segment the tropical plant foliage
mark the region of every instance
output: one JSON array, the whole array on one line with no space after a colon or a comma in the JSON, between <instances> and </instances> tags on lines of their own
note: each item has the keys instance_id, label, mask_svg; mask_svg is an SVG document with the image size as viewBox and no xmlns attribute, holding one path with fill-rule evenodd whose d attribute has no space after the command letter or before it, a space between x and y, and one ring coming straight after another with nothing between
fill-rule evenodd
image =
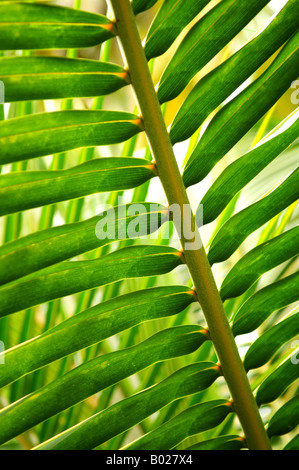
<instances>
[{"instance_id":1,"label":"tropical plant foliage","mask_svg":"<svg viewBox=\"0 0 299 470\"><path fill-rule=\"evenodd\" d=\"M1 388L0 445L10 449L194 449L298 449L299 400L298 389L299 281L298 270L299 235L297 204L299 183L298 160L299 113L296 86L299 68L298 0L283 1L275 10L269 0L112 0L107 8L105 0L92 1L90 12L77 0L65 7L56 2L0 0L0 80L4 84L5 104L0 106L0 207L2 239L0 250L0 384ZM177 221L168 206L188 206L191 200L195 215L181 211ZM186 248L192 232L196 247ZM138 236L129 236L131 227L138 228ZM181 226L180 242L175 234Z\"/></svg>"}]
</instances>

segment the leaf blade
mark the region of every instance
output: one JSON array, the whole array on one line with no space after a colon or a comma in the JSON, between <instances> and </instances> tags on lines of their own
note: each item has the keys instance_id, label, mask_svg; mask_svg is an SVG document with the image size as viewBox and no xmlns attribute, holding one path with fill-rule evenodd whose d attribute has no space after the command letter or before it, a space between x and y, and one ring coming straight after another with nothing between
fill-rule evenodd
<instances>
[{"instance_id":1,"label":"leaf blade","mask_svg":"<svg viewBox=\"0 0 299 470\"><path fill-rule=\"evenodd\" d=\"M293 357L289 357L273 372L264 380L258 389L256 396L256 399L259 406L262 404L271 402L278 398L293 382L299 378L299 369L298 364L291 359L296 359L296 353Z\"/></svg>"},{"instance_id":2,"label":"leaf blade","mask_svg":"<svg viewBox=\"0 0 299 470\"><path fill-rule=\"evenodd\" d=\"M94 46L106 40L115 36L113 23L109 19L104 16L69 8L50 5L28 4L21 4L0 5L0 50L18 50L27 49L31 50L42 49L59 49L89 47Z\"/></svg>"},{"instance_id":3,"label":"leaf blade","mask_svg":"<svg viewBox=\"0 0 299 470\"><path fill-rule=\"evenodd\" d=\"M245 44L225 62L215 68L197 83L191 91L181 106L171 126L170 135L173 144L184 140L190 137L200 126L209 115L213 111L222 103L248 78L277 50L288 40L297 29L296 20L295 21L298 4L297 0L289 0L285 6L274 18L269 25L258 34L258 36L254 35L250 42Z\"/></svg>"},{"instance_id":4,"label":"leaf blade","mask_svg":"<svg viewBox=\"0 0 299 470\"><path fill-rule=\"evenodd\" d=\"M228 259L248 236L272 218L298 199L299 168L297 168L275 189L271 193L232 216L220 229L213 240L209 252L209 257L210 263L217 263Z\"/></svg>"},{"instance_id":5,"label":"leaf blade","mask_svg":"<svg viewBox=\"0 0 299 470\"><path fill-rule=\"evenodd\" d=\"M80 222L58 226L35 233L3 245L0 249L0 261L3 268L0 273L0 284L6 284L34 272L78 255L109 244L116 240L132 239L137 237L155 232L164 222L168 221L168 210L162 205L150 203L129 205L117 206L90 219ZM139 233L134 235L135 222L139 222ZM134 213L137 208L138 214Z\"/></svg>"},{"instance_id":6,"label":"leaf blade","mask_svg":"<svg viewBox=\"0 0 299 470\"><path fill-rule=\"evenodd\" d=\"M147 340L133 347L96 358L81 365L27 396L0 411L0 442L3 443L48 418L98 392L128 376L153 364L164 360L193 352L199 347L206 338L204 334L200 333L198 326L188 325L161 331ZM87 373L89 380L84 380Z\"/></svg>"},{"instance_id":7,"label":"leaf blade","mask_svg":"<svg viewBox=\"0 0 299 470\"><path fill-rule=\"evenodd\" d=\"M162 75L158 90L158 97L161 104L175 98L187 85L197 72L203 68L235 35L243 29L246 25L268 2L267 0L257 1L251 2L250 7L246 1L223 0L210 11L197 23L193 27L184 39Z\"/></svg>"},{"instance_id":8,"label":"leaf blade","mask_svg":"<svg viewBox=\"0 0 299 470\"><path fill-rule=\"evenodd\" d=\"M90 111L73 110L38 114L10 119L0 123L0 141L1 149L0 164L24 160L71 150L76 148L89 147L100 145L110 145L124 141L142 131L141 120L133 114L114 111Z\"/></svg>"},{"instance_id":9,"label":"leaf blade","mask_svg":"<svg viewBox=\"0 0 299 470\"><path fill-rule=\"evenodd\" d=\"M291 432L299 423L299 394L290 400L285 403L273 416L270 420L267 430L269 437L275 436L279 436Z\"/></svg>"},{"instance_id":10,"label":"leaf blade","mask_svg":"<svg viewBox=\"0 0 299 470\"><path fill-rule=\"evenodd\" d=\"M185 168L183 177L185 185L189 186L197 183L207 176L212 169L259 120L278 100L289 88L298 75L299 69L298 65L299 53L298 43L299 33L295 33L283 48L275 59L262 75L222 108L211 121L199 142L192 153Z\"/></svg>"},{"instance_id":11,"label":"leaf blade","mask_svg":"<svg viewBox=\"0 0 299 470\"><path fill-rule=\"evenodd\" d=\"M211 0L166 0L162 5L155 18L148 32L145 45L145 53L148 60L161 55L168 50L168 49L177 37L189 23Z\"/></svg>"},{"instance_id":12,"label":"leaf blade","mask_svg":"<svg viewBox=\"0 0 299 470\"><path fill-rule=\"evenodd\" d=\"M0 354L0 358L5 355L5 368L2 372L0 379L0 388L25 375L69 354L96 343L143 322L176 314L188 307L194 300L192 293L187 287L171 287L153 288L123 295L94 306L73 316L28 342L22 343Z\"/></svg>"},{"instance_id":13,"label":"leaf blade","mask_svg":"<svg viewBox=\"0 0 299 470\"><path fill-rule=\"evenodd\" d=\"M12 283L0 288L0 317L4 316L42 303L96 287L112 283L124 279L139 277L152 276L169 272L182 263L181 253L169 247L163 247L151 245L145 246L132 246L116 251L96 260L64 262L47 268L17 282ZM10 302L13 297L15 302Z\"/></svg>"},{"instance_id":14,"label":"leaf blade","mask_svg":"<svg viewBox=\"0 0 299 470\"><path fill-rule=\"evenodd\" d=\"M244 366L247 371L264 365L278 350L282 346L291 339L295 337L299 332L299 313L295 313L280 322L261 335L258 339L255 340L246 353L244 360Z\"/></svg>"},{"instance_id":15,"label":"leaf blade","mask_svg":"<svg viewBox=\"0 0 299 470\"><path fill-rule=\"evenodd\" d=\"M30 57L15 56L0 58L0 80L4 83L5 89L5 98L6 102L68 98L102 96L113 92L129 84L129 80L127 72L121 67L114 64L85 59L79 59L56 57L52 56L46 57Z\"/></svg>"},{"instance_id":16,"label":"leaf blade","mask_svg":"<svg viewBox=\"0 0 299 470\"><path fill-rule=\"evenodd\" d=\"M266 242L256 247L244 255L233 267L229 272L222 283L220 292L223 300L241 295L253 284L258 280L261 275L295 256L299 253L299 227L297 226Z\"/></svg>"},{"instance_id":17,"label":"leaf blade","mask_svg":"<svg viewBox=\"0 0 299 470\"><path fill-rule=\"evenodd\" d=\"M257 176L268 165L294 142L296 141L299 131L299 119L296 119L297 113L292 114L282 123L281 123L256 146L251 150L226 167L226 168L210 187L203 198L200 203L204 206L203 223L207 224L215 220L218 216L232 200L234 196ZM291 124L286 130L282 130L285 124Z\"/></svg>"},{"instance_id":18,"label":"leaf blade","mask_svg":"<svg viewBox=\"0 0 299 470\"><path fill-rule=\"evenodd\" d=\"M248 333L254 330L259 326L275 311L292 303L297 301L299 297L296 287L298 284L299 272L294 273L261 289L251 296L240 308L235 316L232 329L235 336L238 335Z\"/></svg>"},{"instance_id":19,"label":"leaf blade","mask_svg":"<svg viewBox=\"0 0 299 470\"><path fill-rule=\"evenodd\" d=\"M124 447L123 450L149 450L153 448L157 450L170 449L181 442L187 437L212 428L220 424L223 420L232 410L230 404L224 400L215 400L192 406L158 428L152 431Z\"/></svg>"},{"instance_id":20,"label":"leaf blade","mask_svg":"<svg viewBox=\"0 0 299 470\"><path fill-rule=\"evenodd\" d=\"M154 169L154 165L146 160L131 158L122 158L114 157L110 158L93 159L73 168L65 170L49 171L49 170L6 174L2 176L0 183L0 215L27 210L32 208L67 200L82 197L91 194L112 191L116 191L130 189L138 186L156 176Z\"/></svg>"},{"instance_id":21,"label":"leaf blade","mask_svg":"<svg viewBox=\"0 0 299 470\"><path fill-rule=\"evenodd\" d=\"M67 434L55 436L54 438L34 448L34 450L45 450L74 449L87 450L92 449L129 428L156 411L160 410L166 405L177 399L193 393L193 391L203 390L217 379L218 375L217 370L217 366L212 363L204 362L202 363L192 364L181 369L154 386L113 405L111 407L96 414L91 418L70 429Z\"/></svg>"}]
</instances>

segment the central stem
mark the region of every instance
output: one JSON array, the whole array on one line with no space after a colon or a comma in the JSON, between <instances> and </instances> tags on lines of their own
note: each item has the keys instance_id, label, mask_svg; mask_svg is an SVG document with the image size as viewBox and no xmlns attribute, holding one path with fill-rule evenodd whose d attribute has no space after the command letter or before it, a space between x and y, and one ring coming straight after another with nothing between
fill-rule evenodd
<instances>
[{"instance_id":1,"label":"central stem","mask_svg":"<svg viewBox=\"0 0 299 470\"><path fill-rule=\"evenodd\" d=\"M186 263L193 281L199 301L206 319L212 341L218 356L224 376L234 402L234 407L244 431L248 447L259 450L272 449L263 425L256 402L254 397L230 327L224 309L208 259L200 238L192 211L185 217L185 206L190 207L190 203L176 160L158 100L140 38L130 0L110 0L115 15L119 37L130 73L132 83L143 120L147 138L156 162L159 176L167 198L170 205L176 204L180 207L181 220L175 218L174 222L179 233ZM196 239L196 249L188 249L190 241Z\"/></svg>"}]
</instances>

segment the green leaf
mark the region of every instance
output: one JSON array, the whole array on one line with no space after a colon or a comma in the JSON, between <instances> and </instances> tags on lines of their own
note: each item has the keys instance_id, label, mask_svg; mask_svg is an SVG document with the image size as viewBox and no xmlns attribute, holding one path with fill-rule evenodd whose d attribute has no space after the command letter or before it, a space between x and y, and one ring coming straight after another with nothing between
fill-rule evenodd
<instances>
[{"instance_id":1,"label":"green leaf","mask_svg":"<svg viewBox=\"0 0 299 470\"><path fill-rule=\"evenodd\" d=\"M190 93L181 106L171 126L170 135L173 144L184 140L190 137L200 126L210 114L213 111L231 95L243 83L290 38L297 28L296 14L298 7L298 0L289 0L285 6L277 15L266 28L264 28L247 43L228 59L202 78L193 88Z\"/></svg>"},{"instance_id":2,"label":"green leaf","mask_svg":"<svg viewBox=\"0 0 299 470\"><path fill-rule=\"evenodd\" d=\"M267 222L272 218L298 199L299 177L299 166L275 189L266 196L232 216L219 230L213 240L209 252L209 261L212 264L227 260L237 249L248 236Z\"/></svg>"},{"instance_id":3,"label":"green leaf","mask_svg":"<svg viewBox=\"0 0 299 470\"><path fill-rule=\"evenodd\" d=\"M120 332L146 321L175 315L186 308L195 300L192 291L186 287L174 286L153 288L126 294L96 305L73 316L28 342L22 343L0 354L0 363L2 356L5 361L5 368L1 371L0 382L0 388L28 373L67 355L101 341Z\"/></svg>"},{"instance_id":4,"label":"green leaf","mask_svg":"<svg viewBox=\"0 0 299 470\"><path fill-rule=\"evenodd\" d=\"M299 225L266 242L256 247L252 250L248 252L234 265L225 278L221 287L220 293L223 300L241 295L252 285L259 279L262 274L270 270L291 258L295 256L299 253Z\"/></svg>"},{"instance_id":5,"label":"green leaf","mask_svg":"<svg viewBox=\"0 0 299 470\"><path fill-rule=\"evenodd\" d=\"M261 289L250 297L239 309L234 319L233 326L233 332L235 336L253 331L259 326L275 311L297 301L299 298L298 286L299 272L296 272L288 276Z\"/></svg>"},{"instance_id":6,"label":"green leaf","mask_svg":"<svg viewBox=\"0 0 299 470\"><path fill-rule=\"evenodd\" d=\"M247 371L256 368L260 367L266 363L279 349L281 347L291 339L295 337L299 332L299 312L288 317L274 326L264 333L257 339L254 342L250 347L247 352L244 359L244 366Z\"/></svg>"},{"instance_id":7,"label":"green leaf","mask_svg":"<svg viewBox=\"0 0 299 470\"><path fill-rule=\"evenodd\" d=\"M109 19L104 16L91 13L70 8L48 5L18 3L20 4L0 4L0 50L39 49L52 49L81 48L95 46L108 39L115 36L114 25Z\"/></svg>"},{"instance_id":8,"label":"green leaf","mask_svg":"<svg viewBox=\"0 0 299 470\"><path fill-rule=\"evenodd\" d=\"M26 100L33 100L84 97L101 96L111 93L129 84L128 73L121 67L117 65L93 60L56 57L52 56L28 57L14 56L0 58L0 80L4 83L5 89L5 98L6 102Z\"/></svg>"},{"instance_id":9,"label":"green leaf","mask_svg":"<svg viewBox=\"0 0 299 470\"><path fill-rule=\"evenodd\" d=\"M3 245L0 249L0 263L2 268L0 272L0 284L13 281L38 270L111 243L116 240L133 239L155 232L164 222L168 221L168 211L164 206L157 204L143 203L113 207L97 216L82 222L58 226L34 233Z\"/></svg>"},{"instance_id":10,"label":"green leaf","mask_svg":"<svg viewBox=\"0 0 299 470\"><path fill-rule=\"evenodd\" d=\"M299 372L298 361L295 353L292 357L288 357L281 365L264 380L257 391L256 398L258 405L269 403L273 401L279 397L291 384L299 378Z\"/></svg>"},{"instance_id":11,"label":"green leaf","mask_svg":"<svg viewBox=\"0 0 299 470\"><path fill-rule=\"evenodd\" d=\"M182 31L211 0L165 0L157 14L148 32L145 45L145 53L148 60L161 55L168 50L168 49Z\"/></svg>"},{"instance_id":12,"label":"green leaf","mask_svg":"<svg viewBox=\"0 0 299 470\"><path fill-rule=\"evenodd\" d=\"M148 276L153 276L169 272L182 263L182 254L173 248L153 245L132 246L118 250L96 260L64 262L44 269L17 282L12 283L0 288L0 317L58 298L124 279ZM11 298L15 299L12 304Z\"/></svg>"},{"instance_id":13,"label":"green leaf","mask_svg":"<svg viewBox=\"0 0 299 470\"><path fill-rule=\"evenodd\" d=\"M230 403L225 400L214 400L208 402L193 406L187 409L169 421L163 424L158 428L152 431L124 447L123 450L161 450L170 449L182 442L185 438L212 428L220 424L224 419L232 410Z\"/></svg>"},{"instance_id":14,"label":"green leaf","mask_svg":"<svg viewBox=\"0 0 299 470\"><path fill-rule=\"evenodd\" d=\"M185 37L163 73L159 86L158 93L158 97L161 103L171 100L180 94L194 76L199 71L240 32L270 0L252 0L249 5L246 0L224 0L219 3L193 26Z\"/></svg>"},{"instance_id":15,"label":"green leaf","mask_svg":"<svg viewBox=\"0 0 299 470\"><path fill-rule=\"evenodd\" d=\"M155 176L154 165L146 160L134 158L113 158L94 159L72 168L63 170L51 171L30 171L6 174L1 177L0 184L0 215L3 215L66 200L77 198L91 194L101 192L125 190L138 186Z\"/></svg>"},{"instance_id":16,"label":"green leaf","mask_svg":"<svg viewBox=\"0 0 299 470\"><path fill-rule=\"evenodd\" d=\"M133 9L135 14L137 15L137 14L147 10L149 9L156 4L158 0L133 0L132 3Z\"/></svg>"},{"instance_id":17,"label":"green leaf","mask_svg":"<svg viewBox=\"0 0 299 470\"><path fill-rule=\"evenodd\" d=\"M215 220L217 216L221 213L238 193L244 187L268 165L297 139L299 132L299 126L298 111L293 113L268 134L258 145L241 157L236 160L227 167L210 187L201 201L200 204L204 206L203 217L203 223L207 224ZM284 131L285 124L290 126Z\"/></svg>"},{"instance_id":18,"label":"green leaf","mask_svg":"<svg viewBox=\"0 0 299 470\"><path fill-rule=\"evenodd\" d=\"M288 401L279 409L277 411L271 419L268 426L268 433L269 437L283 435L288 433L292 431L295 427L299 425L299 395L297 395Z\"/></svg>"},{"instance_id":19,"label":"green leaf","mask_svg":"<svg viewBox=\"0 0 299 470\"><path fill-rule=\"evenodd\" d=\"M113 405L107 409L96 414L65 432L36 447L32 450L90 450L135 425L144 419L173 401L188 395L205 389L215 381L219 375L216 364L209 362L201 362L192 364L179 370L156 385Z\"/></svg>"},{"instance_id":20,"label":"green leaf","mask_svg":"<svg viewBox=\"0 0 299 470\"><path fill-rule=\"evenodd\" d=\"M1 149L0 164L7 163L39 157L77 148L114 144L124 141L142 131L141 119L132 114L114 111L102 111L73 110L38 114L20 117L0 122L0 141Z\"/></svg>"},{"instance_id":21,"label":"green leaf","mask_svg":"<svg viewBox=\"0 0 299 470\"><path fill-rule=\"evenodd\" d=\"M283 450L299 450L299 434L293 438L284 448Z\"/></svg>"},{"instance_id":22,"label":"green leaf","mask_svg":"<svg viewBox=\"0 0 299 470\"><path fill-rule=\"evenodd\" d=\"M79 366L34 392L0 411L0 444L4 443L35 425L85 399L90 396L151 365L171 358L189 354L197 350L206 339L205 335L198 326L188 325L161 331L143 342L129 348L98 357ZM220 414L224 418L229 410L227 405L225 409L220 408L217 414L220 420Z\"/></svg>"},{"instance_id":23,"label":"green leaf","mask_svg":"<svg viewBox=\"0 0 299 470\"><path fill-rule=\"evenodd\" d=\"M197 183L207 176L216 164L225 155L237 144L240 140L278 100L289 88L292 82L297 78L299 71L299 50L298 46L299 36L297 32L287 43L272 63L263 74L221 109L212 120L191 155L184 171L184 182L186 187Z\"/></svg>"},{"instance_id":24,"label":"green leaf","mask_svg":"<svg viewBox=\"0 0 299 470\"><path fill-rule=\"evenodd\" d=\"M244 439L236 435L225 435L227 436L222 436L212 439L205 441L200 442L186 449L191 451L204 450L241 450L242 448L246 448L246 443L245 445Z\"/></svg>"}]
</instances>

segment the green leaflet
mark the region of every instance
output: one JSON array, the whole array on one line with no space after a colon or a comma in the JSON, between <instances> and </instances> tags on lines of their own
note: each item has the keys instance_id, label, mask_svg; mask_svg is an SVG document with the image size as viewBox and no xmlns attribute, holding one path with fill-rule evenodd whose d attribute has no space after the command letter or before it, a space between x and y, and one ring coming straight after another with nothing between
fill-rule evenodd
<instances>
[{"instance_id":1,"label":"green leaflet","mask_svg":"<svg viewBox=\"0 0 299 470\"><path fill-rule=\"evenodd\" d=\"M168 221L168 211L163 205L148 203L118 206L110 209L97 216L82 222L58 226L34 233L3 245L0 249L0 285L13 281L38 270L111 243L116 240L132 239L155 232L164 222Z\"/></svg>"},{"instance_id":2,"label":"green leaflet","mask_svg":"<svg viewBox=\"0 0 299 470\"><path fill-rule=\"evenodd\" d=\"M115 144L126 140L143 130L140 118L130 113L111 111L70 110L48 113L36 114L24 117L20 117L0 122L0 144L1 148L0 163L7 163L39 157L77 148Z\"/></svg>"},{"instance_id":3,"label":"green leaflet","mask_svg":"<svg viewBox=\"0 0 299 470\"><path fill-rule=\"evenodd\" d=\"M30 4L0 4L0 50L50 49L81 48L95 46L108 39L115 36L114 25L109 19L104 16L91 13L70 8L48 5Z\"/></svg>"},{"instance_id":4,"label":"green leaflet","mask_svg":"<svg viewBox=\"0 0 299 470\"><path fill-rule=\"evenodd\" d=\"M32 450L89 450L94 448L104 442L137 424L148 416L175 400L205 389L215 381L219 375L216 364L209 362L198 362L200 363L192 364L179 370L159 383L139 393L119 402L104 410L96 414L65 432L36 447Z\"/></svg>"},{"instance_id":5,"label":"green leaflet","mask_svg":"<svg viewBox=\"0 0 299 470\"><path fill-rule=\"evenodd\" d=\"M2 369L0 379L0 388L24 375L71 353L99 342L118 333L143 322L162 317L174 315L185 309L195 300L191 290L186 287L171 286L170 287L152 288L123 295L99 304L69 318L43 334L27 342L20 344L5 352L5 363L6 367Z\"/></svg>"},{"instance_id":6,"label":"green leaflet","mask_svg":"<svg viewBox=\"0 0 299 470\"><path fill-rule=\"evenodd\" d=\"M269 437L282 435L291 432L295 427L299 425L299 395L297 395L291 399L284 404L274 415L270 420L267 430Z\"/></svg>"},{"instance_id":7,"label":"green leaflet","mask_svg":"<svg viewBox=\"0 0 299 470\"><path fill-rule=\"evenodd\" d=\"M294 273L280 280L261 289L251 296L240 308L235 316L232 329L235 336L253 331L259 326L275 311L297 301L299 298L298 286L299 272Z\"/></svg>"},{"instance_id":8,"label":"green leaflet","mask_svg":"<svg viewBox=\"0 0 299 470\"><path fill-rule=\"evenodd\" d=\"M211 0L165 0L157 14L148 32L145 45L145 53L148 60L161 55L167 50L182 31Z\"/></svg>"},{"instance_id":9,"label":"green leaflet","mask_svg":"<svg viewBox=\"0 0 299 470\"><path fill-rule=\"evenodd\" d=\"M222 108L211 121L199 142L192 153L185 168L183 177L186 187L197 183L207 176L208 174L227 152L233 148L240 140L278 100L289 88L293 80L298 77L299 69L299 49L298 45L299 37L299 31L290 39L273 62L261 76L252 83L243 91Z\"/></svg>"},{"instance_id":10,"label":"green leaflet","mask_svg":"<svg viewBox=\"0 0 299 470\"><path fill-rule=\"evenodd\" d=\"M132 3L133 9L135 14L137 15L137 14L147 10L149 9L156 4L158 0L133 0Z\"/></svg>"},{"instance_id":11,"label":"green leaflet","mask_svg":"<svg viewBox=\"0 0 299 470\"><path fill-rule=\"evenodd\" d=\"M214 69L196 84L180 108L172 124L170 135L173 144L184 140L190 137L200 126L209 115L213 111L222 103L276 51L282 46L297 29L297 20L298 0L289 0L285 6L271 22L260 34L256 35L238 51L223 63Z\"/></svg>"},{"instance_id":12,"label":"green leaflet","mask_svg":"<svg viewBox=\"0 0 299 470\"><path fill-rule=\"evenodd\" d=\"M241 450L242 448L246 448L246 443L245 445L244 439L236 435L225 435L227 436L222 436L205 441L200 442L186 449L187 450Z\"/></svg>"},{"instance_id":13,"label":"green leaflet","mask_svg":"<svg viewBox=\"0 0 299 470\"><path fill-rule=\"evenodd\" d=\"M203 223L207 224L211 222L226 208L229 203L240 190L249 183L269 164L297 139L299 132L299 121L297 113L293 113L268 134L255 148L236 160L227 167L210 187L200 203L204 207L203 216ZM284 131L284 124L290 124L289 127Z\"/></svg>"},{"instance_id":14,"label":"green leaflet","mask_svg":"<svg viewBox=\"0 0 299 470\"><path fill-rule=\"evenodd\" d=\"M1 177L0 184L0 215L7 214L66 200L77 198L91 194L101 192L125 190L138 186L155 176L154 165L146 160L134 158L120 158L115 157L109 158L93 159L73 168L69 169L54 171L30 171L6 174Z\"/></svg>"},{"instance_id":15,"label":"green leaflet","mask_svg":"<svg viewBox=\"0 0 299 470\"><path fill-rule=\"evenodd\" d=\"M223 300L241 295L253 284L258 280L261 275L291 258L295 256L299 253L299 225L266 242L256 247L244 255L233 267L229 272L222 283L220 293Z\"/></svg>"},{"instance_id":16,"label":"green leaflet","mask_svg":"<svg viewBox=\"0 0 299 470\"><path fill-rule=\"evenodd\" d=\"M223 0L217 5L195 24L185 37L163 73L159 86L158 95L161 104L174 98L180 94L194 76L199 71L245 27L250 21L270 0L253 0L249 3L245 0Z\"/></svg>"},{"instance_id":17,"label":"green leaflet","mask_svg":"<svg viewBox=\"0 0 299 470\"><path fill-rule=\"evenodd\" d=\"M123 450L159 450L170 449L182 442L185 438L212 428L221 423L232 410L230 404L225 400L215 400L190 407L169 421L163 424L159 427L124 447Z\"/></svg>"},{"instance_id":18,"label":"green leaflet","mask_svg":"<svg viewBox=\"0 0 299 470\"><path fill-rule=\"evenodd\" d=\"M248 236L272 218L298 199L299 191L299 166L274 190L266 196L232 216L220 229L212 241L208 256L211 264L217 263L225 260L229 258Z\"/></svg>"},{"instance_id":19,"label":"green leaflet","mask_svg":"<svg viewBox=\"0 0 299 470\"><path fill-rule=\"evenodd\" d=\"M247 371L251 369L257 368L263 365L278 351L280 347L299 334L299 312L288 317L271 328L260 336L259 338L255 340L246 353L244 360L244 366Z\"/></svg>"},{"instance_id":20,"label":"green leaflet","mask_svg":"<svg viewBox=\"0 0 299 470\"><path fill-rule=\"evenodd\" d=\"M5 84L5 98L7 102L26 100L33 100L84 97L101 96L111 93L129 84L129 80L127 72L121 67L117 65L93 60L65 58L51 56L29 57L15 56L13 57L4 57L0 58L0 80Z\"/></svg>"},{"instance_id":21,"label":"green leaflet","mask_svg":"<svg viewBox=\"0 0 299 470\"><path fill-rule=\"evenodd\" d=\"M278 398L287 388L290 385L299 378L298 355L298 350L292 357L288 357L276 370L269 375L259 387L256 395L256 399L259 406L262 404L271 402Z\"/></svg>"},{"instance_id":22,"label":"green leaflet","mask_svg":"<svg viewBox=\"0 0 299 470\"><path fill-rule=\"evenodd\" d=\"M182 263L182 254L173 248L153 245L132 246L118 250L95 260L66 262L46 268L16 282L11 283L0 288L0 317L52 300L103 285L130 278L159 275L169 272Z\"/></svg>"},{"instance_id":23,"label":"green leaflet","mask_svg":"<svg viewBox=\"0 0 299 470\"><path fill-rule=\"evenodd\" d=\"M284 448L283 450L299 450L299 434L293 438Z\"/></svg>"},{"instance_id":24,"label":"green leaflet","mask_svg":"<svg viewBox=\"0 0 299 470\"><path fill-rule=\"evenodd\" d=\"M117 382L153 364L172 358L192 353L205 341L206 337L199 326L188 325L173 328L162 331L135 346L98 357L79 366L45 386L0 411L0 444L5 442L37 424ZM222 415L224 419L224 409Z\"/></svg>"}]
</instances>

